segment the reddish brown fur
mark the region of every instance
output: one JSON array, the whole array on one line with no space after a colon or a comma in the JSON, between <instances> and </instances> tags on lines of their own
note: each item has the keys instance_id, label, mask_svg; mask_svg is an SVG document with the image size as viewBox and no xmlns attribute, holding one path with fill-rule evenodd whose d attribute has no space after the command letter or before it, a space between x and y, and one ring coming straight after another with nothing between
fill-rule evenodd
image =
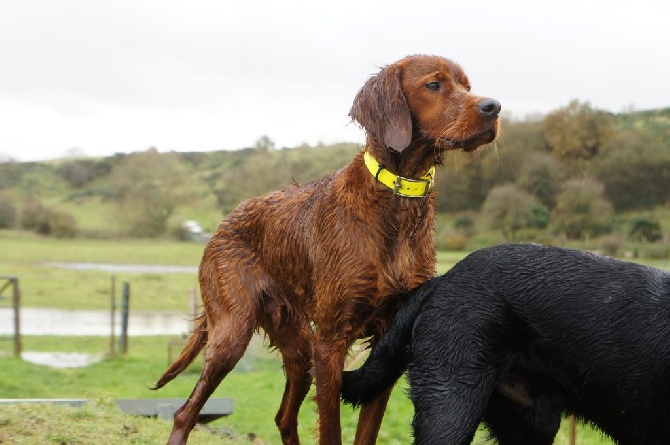
<instances>
[{"instance_id":1,"label":"reddish brown fur","mask_svg":"<svg viewBox=\"0 0 670 445\"><path fill-rule=\"evenodd\" d=\"M355 99L350 114L367 132L367 143L348 166L320 180L299 186L292 186L241 203L221 224L205 249L199 272L204 314L199 317L196 330L184 351L157 382L159 388L180 374L206 344L205 364L200 378L187 402L177 411L169 444L184 444L205 401L242 356L254 331L261 327L282 355L286 376L286 386L276 420L284 444L298 444L297 412L311 384L310 367L314 367L319 424L319 444L341 444L339 395L343 365L349 346L358 338L383 332L405 294L435 274L434 219L434 191L424 198L407 198L394 195L390 189L377 182L364 165L363 154L366 149L391 172L410 178L420 177L433 165L440 162L443 150L457 148L470 151L493 140L497 134L499 103L470 94L468 79L457 64L437 56L410 56L384 68L364 85ZM355 444L374 444L389 393L361 409Z\"/></svg>"}]
</instances>

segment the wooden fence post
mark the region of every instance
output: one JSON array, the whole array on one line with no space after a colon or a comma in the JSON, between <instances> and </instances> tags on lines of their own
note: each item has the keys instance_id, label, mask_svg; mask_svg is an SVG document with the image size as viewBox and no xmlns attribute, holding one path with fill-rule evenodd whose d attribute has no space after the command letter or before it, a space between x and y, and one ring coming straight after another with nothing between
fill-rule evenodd
<instances>
[{"instance_id":1,"label":"wooden fence post","mask_svg":"<svg viewBox=\"0 0 670 445\"><path fill-rule=\"evenodd\" d=\"M116 341L115 336L115 323L116 301L116 276L112 274L111 279L111 295L110 318L110 324L111 328L110 339L110 355L113 356L115 355L115 345Z\"/></svg>"},{"instance_id":2,"label":"wooden fence post","mask_svg":"<svg viewBox=\"0 0 670 445\"><path fill-rule=\"evenodd\" d=\"M21 299L18 278L12 278L13 288L13 297L14 319L14 354L17 358L21 356L22 348L22 343L20 325L20 309Z\"/></svg>"},{"instance_id":3,"label":"wooden fence post","mask_svg":"<svg viewBox=\"0 0 670 445\"><path fill-rule=\"evenodd\" d=\"M121 327L120 348L120 352L125 355L128 350L128 325L129 307L130 291L130 287L128 282L123 282L122 290Z\"/></svg>"}]
</instances>

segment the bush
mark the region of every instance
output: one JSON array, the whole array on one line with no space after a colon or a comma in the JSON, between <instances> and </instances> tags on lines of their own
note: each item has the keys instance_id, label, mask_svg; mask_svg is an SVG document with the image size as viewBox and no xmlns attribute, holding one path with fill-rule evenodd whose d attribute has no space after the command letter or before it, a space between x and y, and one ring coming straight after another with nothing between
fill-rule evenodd
<instances>
[{"instance_id":1,"label":"bush","mask_svg":"<svg viewBox=\"0 0 670 445\"><path fill-rule=\"evenodd\" d=\"M438 247L443 250L457 251L461 251L465 250L468 244L469 240L468 236L461 232L453 232L447 234L441 238L442 244Z\"/></svg>"},{"instance_id":2,"label":"bush","mask_svg":"<svg viewBox=\"0 0 670 445\"><path fill-rule=\"evenodd\" d=\"M475 219L473 215L469 213L461 213L456 216L453 222L453 228L462 230L469 231L473 229L475 223Z\"/></svg>"},{"instance_id":3,"label":"bush","mask_svg":"<svg viewBox=\"0 0 670 445\"><path fill-rule=\"evenodd\" d=\"M536 204L531 207L531 213L530 226L536 228L541 229L545 229L549 225L550 219L550 213L548 209L542 205Z\"/></svg>"},{"instance_id":4,"label":"bush","mask_svg":"<svg viewBox=\"0 0 670 445\"><path fill-rule=\"evenodd\" d=\"M600 241L601 249L604 254L609 256L614 257L618 256L619 252L622 247L624 243L623 237L618 234L610 234L602 237Z\"/></svg>"},{"instance_id":5,"label":"bush","mask_svg":"<svg viewBox=\"0 0 670 445\"><path fill-rule=\"evenodd\" d=\"M660 223L652 217L637 217L631 221L631 226L629 232L629 236L631 240L637 241L654 242L660 240L662 237L662 232Z\"/></svg>"},{"instance_id":6,"label":"bush","mask_svg":"<svg viewBox=\"0 0 670 445\"><path fill-rule=\"evenodd\" d=\"M548 222L548 212L537 200L533 195L513 184L506 184L492 188L482 207L482 214L488 226L493 229L499 229L507 240L515 241L517 232L521 229L545 226Z\"/></svg>"},{"instance_id":7,"label":"bush","mask_svg":"<svg viewBox=\"0 0 670 445\"><path fill-rule=\"evenodd\" d=\"M6 229L14 227L16 223L17 216L17 212L16 208L12 202L5 198L0 198L0 229Z\"/></svg>"},{"instance_id":8,"label":"bush","mask_svg":"<svg viewBox=\"0 0 670 445\"><path fill-rule=\"evenodd\" d=\"M74 238L77 232L76 221L73 216L61 210L53 209L49 209L47 213L47 222L46 220L47 233L43 234L53 236L57 238Z\"/></svg>"},{"instance_id":9,"label":"bush","mask_svg":"<svg viewBox=\"0 0 670 445\"><path fill-rule=\"evenodd\" d=\"M27 230L31 230L42 235L53 236L60 238L73 238L76 234L76 220L69 214L63 211L56 209L47 208L40 202L36 200L32 200L26 204L22 212L21 219L21 227Z\"/></svg>"},{"instance_id":10,"label":"bush","mask_svg":"<svg viewBox=\"0 0 670 445\"><path fill-rule=\"evenodd\" d=\"M20 224L22 228L40 233L47 231L47 230L44 226L47 219L47 210L43 204L39 201L31 198L24 206L21 213Z\"/></svg>"},{"instance_id":11,"label":"bush","mask_svg":"<svg viewBox=\"0 0 670 445\"><path fill-rule=\"evenodd\" d=\"M611 228L613 210L610 202L604 198L602 184L591 178L587 178L569 180L557 198L557 204L552 216L556 232L565 234L570 239L579 239L589 236L594 236L607 233Z\"/></svg>"}]
</instances>

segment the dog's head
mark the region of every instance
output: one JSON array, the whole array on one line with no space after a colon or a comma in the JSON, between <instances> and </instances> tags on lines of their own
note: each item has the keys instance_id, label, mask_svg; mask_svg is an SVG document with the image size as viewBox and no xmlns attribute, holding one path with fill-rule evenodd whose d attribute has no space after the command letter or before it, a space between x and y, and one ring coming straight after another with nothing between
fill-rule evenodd
<instances>
[{"instance_id":1,"label":"dog's head","mask_svg":"<svg viewBox=\"0 0 670 445\"><path fill-rule=\"evenodd\" d=\"M441 150L460 149L471 151L495 139L499 126L498 115L501 108L500 103L494 99L478 96L470 92L469 80L459 65L450 60L435 56L416 55L407 57L393 64L383 67L380 72L369 79L357 94L349 114L364 128L374 143L401 152L416 140L421 140Z\"/></svg>"}]
</instances>

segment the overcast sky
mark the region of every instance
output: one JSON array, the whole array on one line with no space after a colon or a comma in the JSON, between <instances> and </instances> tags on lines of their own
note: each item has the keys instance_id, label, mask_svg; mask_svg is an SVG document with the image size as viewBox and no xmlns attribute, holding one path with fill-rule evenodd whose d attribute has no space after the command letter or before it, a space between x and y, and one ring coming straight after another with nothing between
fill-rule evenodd
<instances>
[{"instance_id":1,"label":"overcast sky","mask_svg":"<svg viewBox=\"0 0 670 445\"><path fill-rule=\"evenodd\" d=\"M670 106L670 5L667 0L583 0L579 1L499 0L452 1L448 0L339 0L335 1L261 0L0 0L0 159L37 160L59 157L75 152L95 157L156 147L161 151L202 151L248 147L265 134L279 147L345 141L363 143L363 133L347 116L354 95L367 78L381 67L408 54L423 53L445 56L458 62L469 75L475 93L499 99L505 111L520 118L532 113L545 113L577 99L613 112Z\"/></svg>"}]
</instances>

